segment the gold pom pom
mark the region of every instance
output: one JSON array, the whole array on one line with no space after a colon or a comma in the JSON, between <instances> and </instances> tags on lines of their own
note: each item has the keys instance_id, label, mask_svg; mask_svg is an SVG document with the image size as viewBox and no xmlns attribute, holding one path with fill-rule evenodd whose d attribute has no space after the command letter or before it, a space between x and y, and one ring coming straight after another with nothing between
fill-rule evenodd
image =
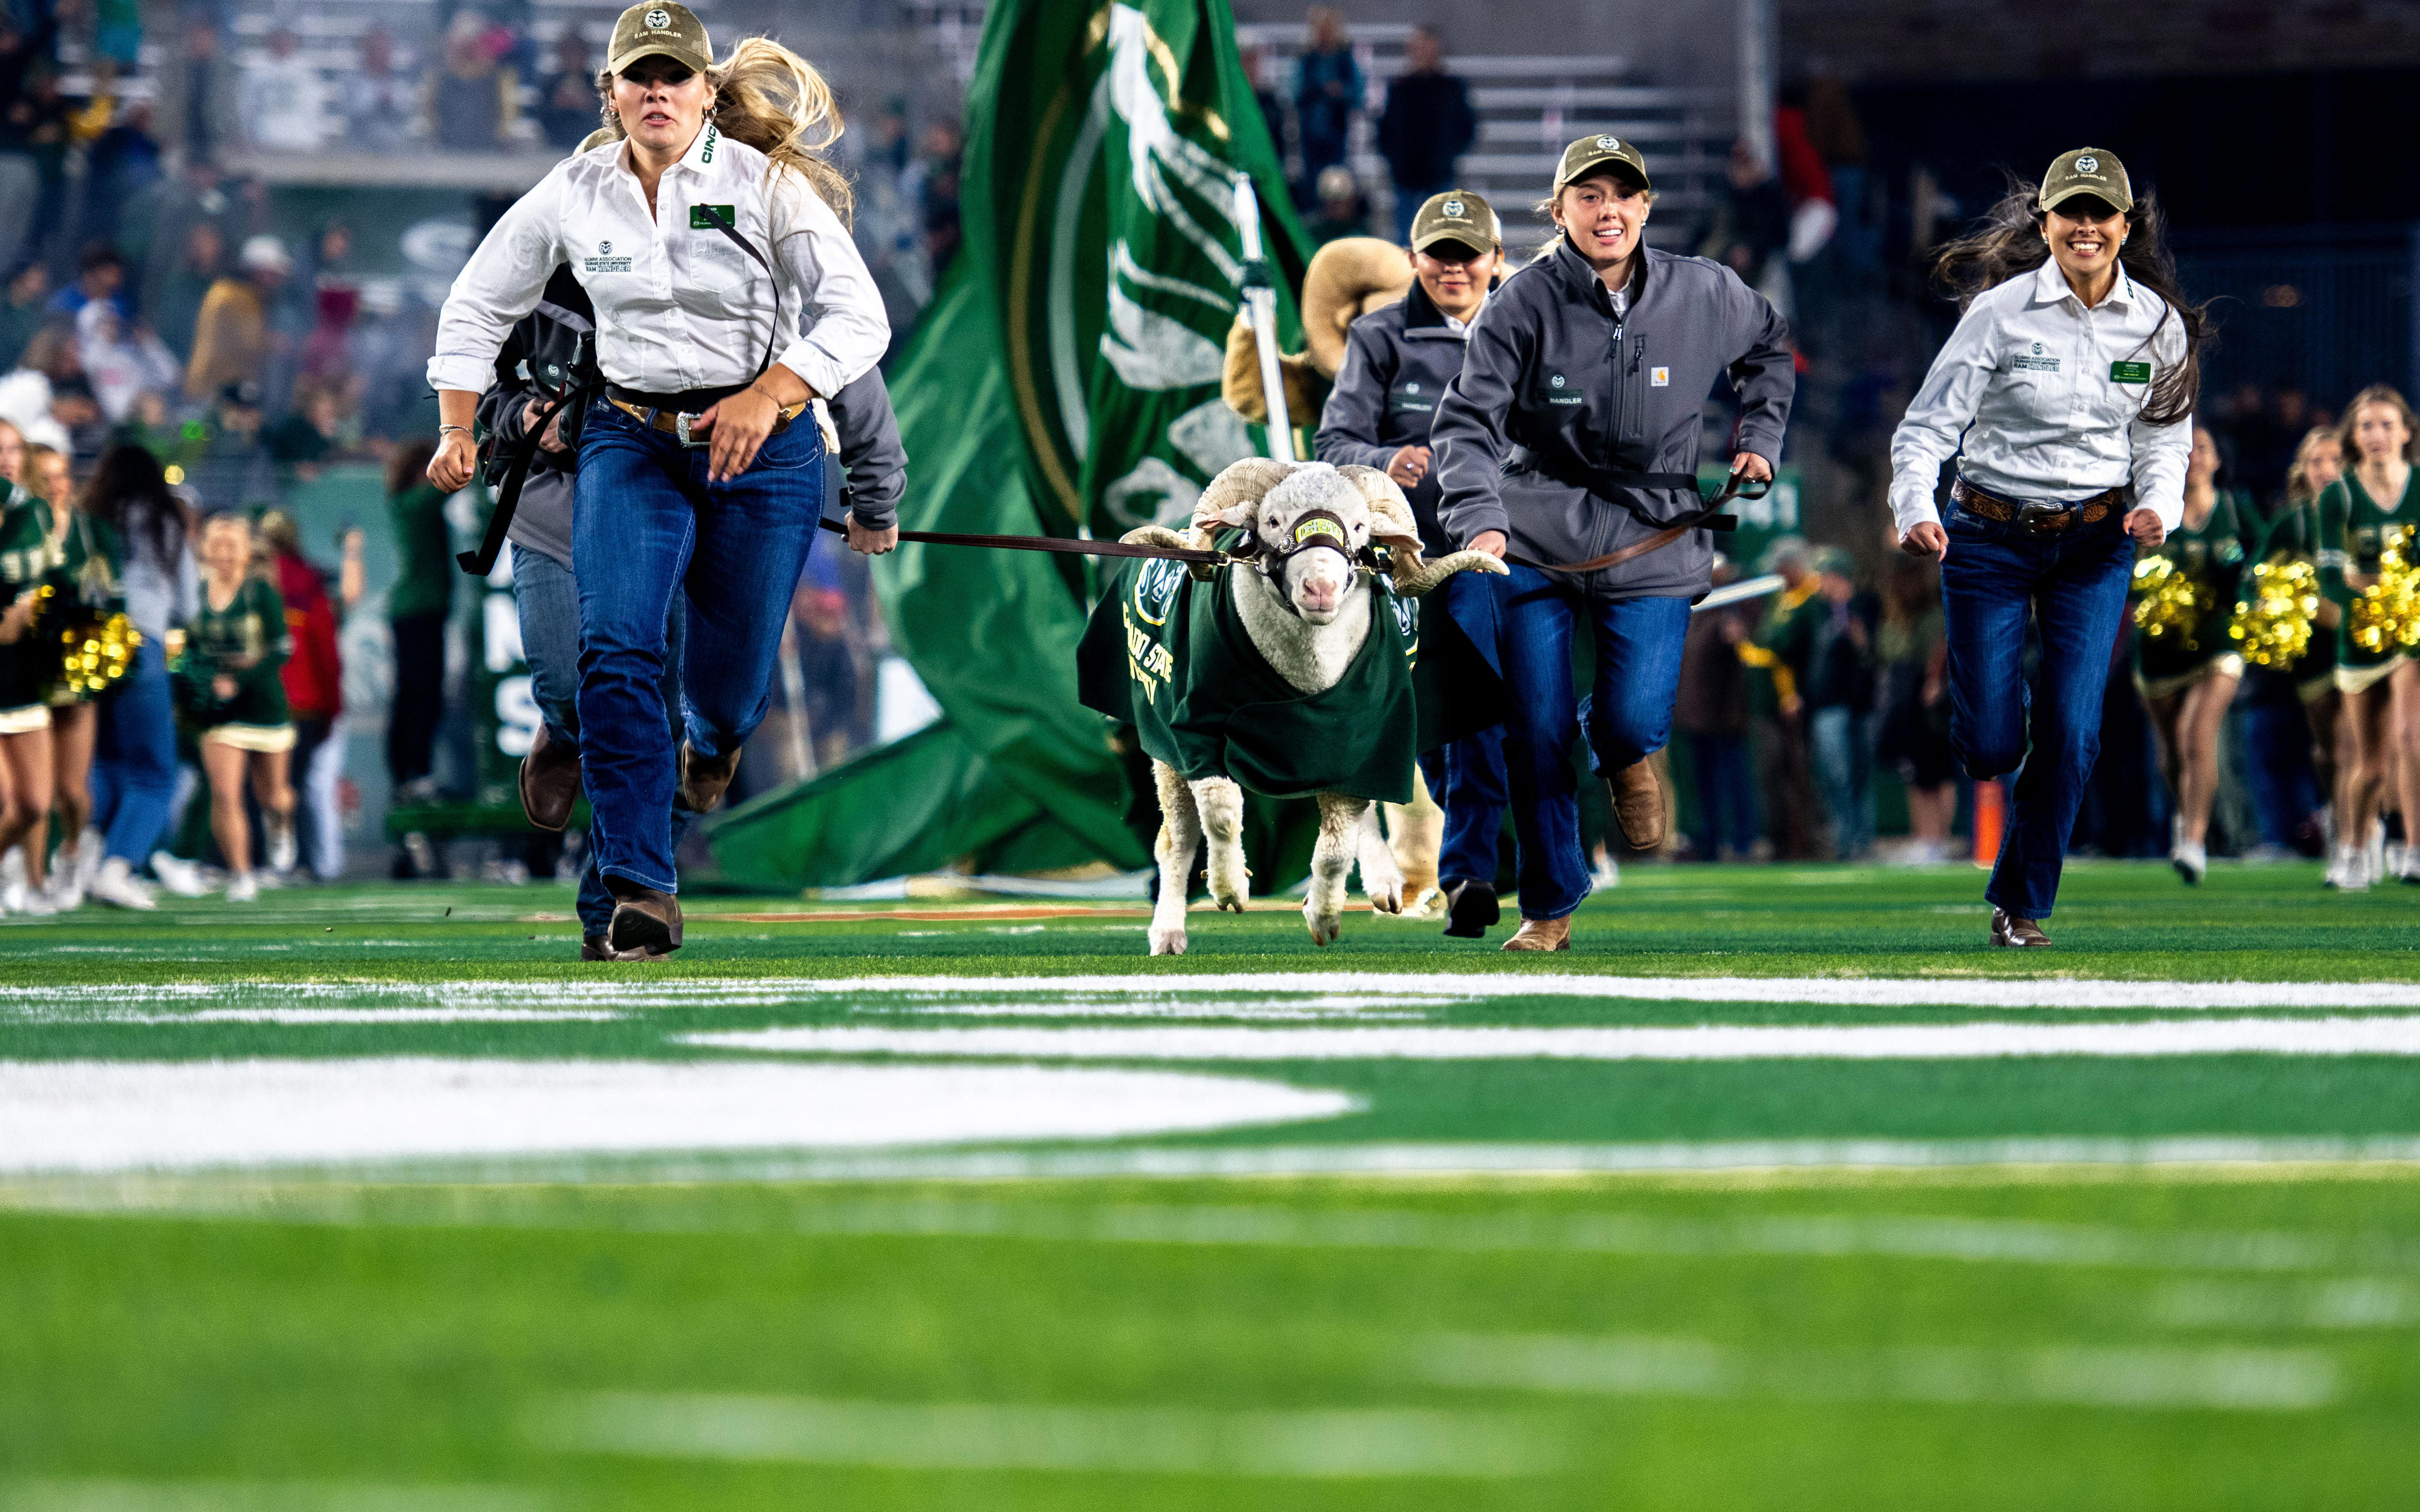
<instances>
[{"instance_id":1,"label":"gold pom pom","mask_svg":"<svg viewBox=\"0 0 2420 1512\"><path fill-rule=\"evenodd\" d=\"M120 611L101 622L70 625L60 633L64 652L60 689L85 697L106 691L130 671L143 639L127 615Z\"/></svg>"},{"instance_id":2,"label":"gold pom pom","mask_svg":"<svg viewBox=\"0 0 2420 1512\"><path fill-rule=\"evenodd\" d=\"M2376 655L2420 645L2420 568L2410 563L2405 544L2398 543L2381 551L2378 582L2353 598L2349 633L2355 647Z\"/></svg>"},{"instance_id":3,"label":"gold pom pom","mask_svg":"<svg viewBox=\"0 0 2420 1512\"><path fill-rule=\"evenodd\" d=\"M2317 569L2308 560L2282 557L2252 566L2252 589L2228 630L2248 663L2280 669L2290 667L2306 653L2312 637L2320 594Z\"/></svg>"},{"instance_id":4,"label":"gold pom pom","mask_svg":"<svg viewBox=\"0 0 2420 1512\"><path fill-rule=\"evenodd\" d=\"M2198 649L2197 629L2215 599L2208 586L2182 571L2167 557L2152 556L2138 562L2133 570L2133 591L2137 599L2133 613L2134 624L2147 640L2192 650Z\"/></svg>"}]
</instances>

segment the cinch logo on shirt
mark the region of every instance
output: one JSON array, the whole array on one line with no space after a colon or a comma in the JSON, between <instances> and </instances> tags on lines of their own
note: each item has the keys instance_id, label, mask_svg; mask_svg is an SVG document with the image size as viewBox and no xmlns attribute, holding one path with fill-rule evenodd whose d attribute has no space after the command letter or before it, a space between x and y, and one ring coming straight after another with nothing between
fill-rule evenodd
<instances>
[{"instance_id":1,"label":"cinch logo on shirt","mask_svg":"<svg viewBox=\"0 0 2420 1512\"><path fill-rule=\"evenodd\" d=\"M2120 361L2111 363L2111 381L2118 383L2149 383L2152 374L2151 364L2145 362L2127 362Z\"/></svg>"}]
</instances>

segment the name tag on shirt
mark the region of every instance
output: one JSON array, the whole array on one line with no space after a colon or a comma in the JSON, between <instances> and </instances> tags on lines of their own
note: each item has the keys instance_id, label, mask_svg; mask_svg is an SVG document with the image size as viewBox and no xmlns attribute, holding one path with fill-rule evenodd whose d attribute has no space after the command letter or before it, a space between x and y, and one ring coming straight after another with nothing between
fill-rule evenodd
<instances>
[{"instance_id":1,"label":"name tag on shirt","mask_svg":"<svg viewBox=\"0 0 2420 1512\"><path fill-rule=\"evenodd\" d=\"M2112 382L2143 384L2150 382L2153 369L2149 362L2112 362L2110 377Z\"/></svg>"},{"instance_id":2,"label":"name tag on shirt","mask_svg":"<svg viewBox=\"0 0 2420 1512\"><path fill-rule=\"evenodd\" d=\"M1668 367L1658 366L1651 369L1651 387L1668 387L1670 382L1670 373Z\"/></svg>"},{"instance_id":3,"label":"name tag on shirt","mask_svg":"<svg viewBox=\"0 0 2420 1512\"><path fill-rule=\"evenodd\" d=\"M736 208L730 205L701 205L690 206L690 229L711 230L721 224L737 228Z\"/></svg>"},{"instance_id":4,"label":"name tag on shirt","mask_svg":"<svg viewBox=\"0 0 2420 1512\"><path fill-rule=\"evenodd\" d=\"M2056 372L2060 370L2060 359L2056 357L2021 355L2012 359L2012 369L2019 371Z\"/></svg>"}]
</instances>

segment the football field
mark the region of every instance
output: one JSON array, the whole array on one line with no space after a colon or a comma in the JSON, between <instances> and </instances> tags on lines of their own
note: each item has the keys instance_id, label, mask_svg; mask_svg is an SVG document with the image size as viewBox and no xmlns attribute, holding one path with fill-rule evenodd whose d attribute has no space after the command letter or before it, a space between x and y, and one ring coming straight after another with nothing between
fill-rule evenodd
<instances>
[{"instance_id":1,"label":"football field","mask_svg":"<svg viewBox=\"0 0 2420 1512\"><path fill-rule=\"evenodd\" d=\"M1518 958L1358 910L1320 951L1291 907L1193 916L1188 956L1149 960L1140 903L835 903L691 896L687 949L659 965L580 965L566 887L333 887L0 927L0 1506L43 1512L1061 1507L2294 1508L2397 1505L2420 1469L2420 888L2326 895L2312 867L2220 867L2192 890L2163 867L2074 867L2047 953L1990 952L1975 870L1638 868L1581 911L1571 955Z\"/></svg>"}]
</instances>

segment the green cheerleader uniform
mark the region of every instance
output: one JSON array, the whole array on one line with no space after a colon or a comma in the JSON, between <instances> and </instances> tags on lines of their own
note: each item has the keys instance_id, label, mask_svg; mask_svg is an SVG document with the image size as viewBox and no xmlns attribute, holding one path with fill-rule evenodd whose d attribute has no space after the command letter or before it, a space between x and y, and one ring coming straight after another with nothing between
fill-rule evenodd
<instances>
[{"instance_id":1,"label":"green cheerleader uniform","mask_svg":"<svg viewBox=\"0 0 2420 1512\"><path fill-rule=\"evenodd\" d=\"M2136 686L2147 700L2168 698L2214 673L2241 677L2244 666L2227 632L2238 606L2240 579L2250 556L2252 513L2247 499L2233 490L2218 490L2208 517L2199 527L2178 526L2149 556L2164 557L2202 588L2207 607L2182 640L2165 636L2155 639L2139 634L2133 638Z\"/></svg>"},{"instance_id":2,"label":"green cheerleader uniform","mask_svg":"<svg viewBox=\"0 0 2420 1512\"><path fill-rule=\"evenodd\" d=\"M119 576L124 556L116 534L110 526L81 510L70 510L59 549L63 556L59 579L65 603L54 606L50 622L55 628L96 625L123 610L125 601ZM92 694L59 686L49 692L48 701L53 708L89 701Z\"/></svg>"},{"instance_id":3,"label":"green cheerleader uniform","mask_svg":"<svg viewBox=\"0 0 2420 1512\"><path fill-rule=\"evenodd\" d=\"M0 496L0 614L14 607L18 600L49 585L56 592L63 553L50 542L52 517L46 502L9 483ZM44 694L58 670L54 653L45 664L45 640L35 626L30 626L13 642L0 646L0 734L23 733L47 727L50 721Z\"/></svg>"},{"instance_id":4,"label":"green cheerleader uniform","mask_svg":"<svg viewBox=\"0 0 2420 1512\"><path fill-rule=\"evenodd\" d=\"M2347 572L2376 573L2384 549L2408 541L2420 522L2420 468L2414 468L2400 500L2393 509L2381 508L2366 492L2351 471L2321 492L2317 503L2322 591L2346 609L2337 633L2335 680L2340 690L2358 693L2381 682L2410 656L2400 648L2363 649L2354 642L2351 606L2358 594L2346 583Z\"/></svg>"},{"instance_id":5,"label":"green cheerleader uniform","mask_svg":"<svg viewBox=\"0 0 2420 1512\"><path fill-rule=\"evenodd\" d=\"M2315 498L2287 503L2271 522L2254 560L2271 564L2300 560L2318 565L2320 555L2317 501ZM2305 653L2283 672L2293 681L2300 700L2306 703L2334 688L2337 654L2337 632L2315 624ZM2250 594L2251 579L2248 570L2242 580L2242 594Z\"/></svg>"},{"instance_id":6,"label":"green cheerleader uniform","mask_svg":"<svg viewBox=\"0 0 2420 1512\"><path fill-rule=\"evenodd\" d=\"M291 648L282 599L276 590L258 579L247 579L225 609L213 609L206 584L197 613L190 623L178 671L187 719L205 739L217 738L251 750L291 749L293 732L280 672ZM236 686L233 696L220 701L211 686L218 675L231 676Z\"/></svg>"}]
</instances>

